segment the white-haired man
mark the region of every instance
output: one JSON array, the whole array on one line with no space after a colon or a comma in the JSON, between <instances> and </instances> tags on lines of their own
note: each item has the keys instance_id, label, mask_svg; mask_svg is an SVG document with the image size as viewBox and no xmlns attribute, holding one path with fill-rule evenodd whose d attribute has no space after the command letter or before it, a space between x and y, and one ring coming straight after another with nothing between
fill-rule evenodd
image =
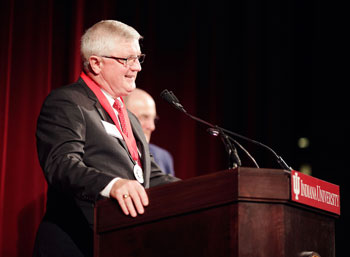
<instances>
[{"instance_id":1,"label":"white-haired man","mask_svg":"<svg viewBox=\"0 0 350 257\"><path fill-rule=\"evenodd\" d=\"M37 146L39 160L48 184L46 213L38 230L34 252L34 256L93 256L93 213L94 203L103 196L116 199L124 213L133 217L143 213L149 201L145 188L179 180L177 178L164 174L150 157L148 144L141 128L135 116L126 110L122 98L132 92L136 88L135 81L144 58L139 45L140 35L135 29L123 23L111 19L95 24L84 33L81 43L81 52L84 70L77 82L54 91L46 98L37 122Z\"/></svg>"}]
</instances>

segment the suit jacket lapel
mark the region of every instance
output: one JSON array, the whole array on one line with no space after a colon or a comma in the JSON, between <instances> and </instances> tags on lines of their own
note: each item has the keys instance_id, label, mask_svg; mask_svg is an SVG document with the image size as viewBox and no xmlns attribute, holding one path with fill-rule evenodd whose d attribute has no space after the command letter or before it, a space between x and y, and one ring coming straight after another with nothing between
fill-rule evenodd
<instances>
[{"instance_id":1,"label":"suit jacket lapel","mask_svg":"<svg viewBox=\"0 0 350 257\"><path fill-rule=\"evenodd\" d=\"M92 91L80 77L78 81L81 85L82 85L86 92L88 97L93 101L94 101L94 106L96 110L99 114L101 118L101 120L106 121L112 124L114 124L113 120L112 119L109 115L104 109L98 100L96 96ZM127 146L124 140L117 138L117 139L122 146L127 152L128 150Z\"/></svg>"},{"instance_id":2,"label":"suit jacket lapel","mask_svg":"<svg viewBox=\"0 0 350 257\"><path fill-rule=\"evenodd\" d=\"M107 121L111 123L113 123L112 119L109 117L108 113L104 110L102 106L99 102L96 96L86 84L83 80L84 79L79 78L78 82L82 85L86 92L88 97L93 101L94 101L95 105L94 103L95 108L101 117L102 120Z\"/></svg>"}]
</instances>

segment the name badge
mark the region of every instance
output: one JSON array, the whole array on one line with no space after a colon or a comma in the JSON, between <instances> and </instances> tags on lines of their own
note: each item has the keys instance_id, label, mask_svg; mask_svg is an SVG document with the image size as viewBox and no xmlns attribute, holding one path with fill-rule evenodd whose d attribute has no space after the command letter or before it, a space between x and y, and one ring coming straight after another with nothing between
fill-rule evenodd
<instances>
[{"instance_id":1,"label":"name badge","mask_svg":"<svg viewBox=\"0 0 350 257\"><path fill-rule=\"evenodd\" d=\"M105 129L106 133L114 137L121 139L123 139L122 135L121 134L115 125L101 120L102 123Z\"/></svg>"}]
</instances>

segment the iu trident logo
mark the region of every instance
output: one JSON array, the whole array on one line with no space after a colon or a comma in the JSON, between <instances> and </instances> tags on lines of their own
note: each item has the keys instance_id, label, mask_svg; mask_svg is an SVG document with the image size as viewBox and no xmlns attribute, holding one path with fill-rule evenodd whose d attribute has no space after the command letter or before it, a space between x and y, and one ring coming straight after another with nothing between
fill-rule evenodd
<instances>
[{"instance_id":1,"label":"iu trident logo","mask_svg":"<svg viewBox=\"0 0 350 257\"><path fill-rule=\"evenodd\" d=\"M300 193L300 176L299 178L298 173L295 172L293 176L293 191L295 195L295 199L298 200L298 196Z\"/></svg>"}]
</instances>

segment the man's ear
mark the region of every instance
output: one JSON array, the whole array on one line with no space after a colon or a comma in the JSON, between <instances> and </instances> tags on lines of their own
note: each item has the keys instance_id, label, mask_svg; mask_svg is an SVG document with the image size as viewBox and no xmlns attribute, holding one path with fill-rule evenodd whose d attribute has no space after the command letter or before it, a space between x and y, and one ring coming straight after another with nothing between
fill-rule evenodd
<instances>
[{"instance_id":1,"label":"man's ear","mask_svg":"<svg viewBox=\"0 0 350 257\"><path fill-rule=\"evenodd\" d=\"M102 64L101 59L100 57L92 55L92 56L89 57L89 63L91 71L96 75L98 75L100 73Z\"/></svg>"}]
</instances>

